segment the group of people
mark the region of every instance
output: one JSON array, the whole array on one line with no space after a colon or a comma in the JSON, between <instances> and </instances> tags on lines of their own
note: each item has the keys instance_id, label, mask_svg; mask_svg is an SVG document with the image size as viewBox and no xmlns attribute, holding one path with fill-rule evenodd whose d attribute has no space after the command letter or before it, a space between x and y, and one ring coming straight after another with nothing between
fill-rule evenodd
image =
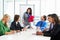
<instances>
[{"instance_id":1,"label":"group of people","mask_svg":"<svg viewBox=\"0 0 60 40\"><path fill-rule=\"evenodd\" d=\"M48 21L50 22L50 26L48 31L46 31L47 29L46 27L45 30L41 31L37 31L36 34L37 35L41 35L49 37L51 37L51 39L49 40L60 40L60 22L58 16L55 14L49 14L48 17ZM41 27L43 26L40 26L41 30L42 28ZM37 24L37 26L38 26L38 25Z\"/></svg>"},{"instance_id":2,"label":"group of people","mask_svg":"<svg viewBox=\"0 0 60 40\"><path fill-rule=\"evenodd\" d=\"M34 16L32 16L32 9L30 8L29 7L25 13L24 13L23 17L23 21L24 27L21 26L19 20L20 22L20 15L15 15L14 18L13 22L11 23L10 28L8 28L8 24L10 17L8 14L5 14L0 22L0 36L3 35L14 34L16 32L24 31L29 28L31 28L31 22L35 21L34 20Z\"/></svg>"},{"instance_id":3,"label":"group of people","mask_svg":"<svg viewBox=\"0 0 60 40\"><path fill-rule=\"evenodd\" d=\"M30 8L29 7L25 13L24 13L23 17L23 21L24 27L21 26L19 20L20 22L20 15L15 15L14 18L13 22L11 23L10 28L8 28L8 24L7 23L9 22L10 16L7 14L5 14L0 22L0 36L5 35L14 34L16 31L16 33L21 31L25 31L27 29L32 28L31 23L32 22L34 21L34 16L32 16L32 9ZM51 37L51 40L60 40L59 36L60 38L60 22L58 16L55 14L50 14L46 17L45 15L42 16L40 21L36 23L38 24L35 25L37 30L36 35L41 35ZM47 28L48 23L46 22L47 18L48 16L48 21L50 22L50 26L51 27ZM40 30L40 31L39 32L39 30ZM47 30L48 30L48 31L47 32Z\"/></svg>"}]
</instances>

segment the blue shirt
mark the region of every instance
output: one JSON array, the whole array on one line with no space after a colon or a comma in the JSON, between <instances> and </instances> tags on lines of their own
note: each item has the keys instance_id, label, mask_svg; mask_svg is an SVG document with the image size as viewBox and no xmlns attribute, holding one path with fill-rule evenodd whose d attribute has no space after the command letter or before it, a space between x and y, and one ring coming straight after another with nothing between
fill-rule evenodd
<instances>
[{"instance_id":1,"label":"blue shirt","mask_svg":"<svg viewBox=\"0 0 60 40\"><path fill-rule=\"evenodd\" d=\"M44 31L44 30L47 26L47 22L43 21L39 21L38 23L37 21L36 27L40 27L40 30L43 31Z\"/></svg>"}]
</instances>

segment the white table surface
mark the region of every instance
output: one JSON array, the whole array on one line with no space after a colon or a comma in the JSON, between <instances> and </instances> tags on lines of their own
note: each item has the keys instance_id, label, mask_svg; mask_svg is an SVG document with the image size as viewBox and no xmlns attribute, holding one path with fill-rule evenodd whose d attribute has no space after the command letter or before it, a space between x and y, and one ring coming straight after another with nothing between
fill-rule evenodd
<instances>
[{"instance_id":1,"label":"white table surface","mask_svg":"<svg viewBox=\"0 0 60 40\"><path fill-rule=\"evenodd\" d=\"M40 34L40 36L34 35L32 34L36 32L36 30L34 29L27 29L27 31L24 31L17 33L10 35L8 35L0 36L0 40L50 40L50 37L41 36Z\"/></svg>"}]
</instances>

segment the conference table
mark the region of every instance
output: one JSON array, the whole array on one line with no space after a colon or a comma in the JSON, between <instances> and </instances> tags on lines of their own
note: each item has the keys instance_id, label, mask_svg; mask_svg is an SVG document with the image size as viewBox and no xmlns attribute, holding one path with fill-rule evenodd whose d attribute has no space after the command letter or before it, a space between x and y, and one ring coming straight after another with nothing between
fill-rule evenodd
<instances>
[{"instance_id":1,"label":"conference table","mask_svg":"<svg viewBox=\"0 0 60 40\"><path fill-rule=\"evenodd\" d=\"M40 35L34 35L35 32L36 34L36 30L34 29L28 29L25 31L19 32L14 34L8 35L6 35L0 36L0 40L50 40L50 37L48 37Z\"/></svg>"}]
</instances>

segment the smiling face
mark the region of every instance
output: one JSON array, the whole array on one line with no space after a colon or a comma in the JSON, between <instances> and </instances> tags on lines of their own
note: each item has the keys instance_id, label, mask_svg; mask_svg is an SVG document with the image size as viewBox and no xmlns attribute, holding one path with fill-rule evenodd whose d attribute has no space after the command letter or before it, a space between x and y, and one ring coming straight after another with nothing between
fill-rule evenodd
<instances>
[{"instance_id":1,"label":"smiling face","mask_svg":"<svg viewBox=\"0 0 60 40\"><path fill-rule=\"evenodd\" d=\"M29 8L27 12L30 13L30 9Z\"/></svg>"},{"instance_id":2,"label":"smiling face","mask_svg":"<svg viewBox=\"0 0 60 40\"><path fill-rule=\"evenodd\" d=\"M41 20L44 21L44 17L42 15Z\"/></svg>"},{"instance_id":3,"label":"smiling face","mask_svg":"<svg viewBox=\"0 0 60 40\"><path fill-rule=\"evenodd\" d=\"M9 22L10 18L11 17L8 17L4 19L6 20L4 21Z\"/></svg>"},{"instance_id":4,"label":"smiling face","mask_svg":"<svg viewBox=\"0 0 60 40\"><path fill-rule=\"evenodd\" d=\"M32 15L32 9L30 8L28 8L27 11L28 14Z\"/></svg>"},{"instance_id":5,"label":"smiling face","mask_svg":"<svg viewBox=\"0 0 60 40\"><path fill-rule=\"evenodd\" d=\"M41 17L42 22L43 21L46 21L46 16L45 15Z\"/></svg>"},{"instance_id":6,"label":"smiling face","mask_svg":"<svg viewBox=\"0 0 60 40\"><path fill-rule=\"evenodd\" d=\"M20 16L17 21L18 23L20 20Z\"/></svg>"},{"instance_id":7,"label":"smiling face","mask_svg":"<svg viewBox=\"0 0 60 40\"><path fill-rule=\"evenodd\" d=\"M49 15L48 20L49 22L53 23L54 21L54 19L50 16Z\"/></svg>"},{"instance_id":8,"label":"smiling face","mask_svg":"<svg viewBox=\"0 0 60 40\"><path fill-rule=\"evenodd\" d=\"M9 15L6 14L6 16L5 14L2 20L4 20L6 23L9 22L10 18Z\"/></svg>"}]
</instances>

